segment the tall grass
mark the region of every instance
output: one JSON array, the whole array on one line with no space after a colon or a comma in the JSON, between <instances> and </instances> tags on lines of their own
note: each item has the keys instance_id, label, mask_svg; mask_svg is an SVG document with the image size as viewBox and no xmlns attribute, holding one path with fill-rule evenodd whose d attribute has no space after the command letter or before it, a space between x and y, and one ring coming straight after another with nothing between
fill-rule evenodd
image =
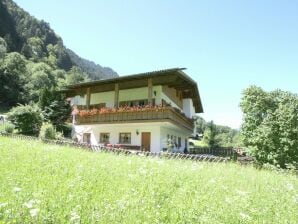
<instances>
[{"instance_id":1,"label":"tall grass","mask_svg":"<svg viewBox=\"0 0 298 224\"><path fill-rule=\"evenodd\" d=\"M67 147L52 145L46 145L36 141L19 140L0 137L0 222L17 223L164 223L298 223L298 179L292 174L282 174L274 171L258 170L251 167L242 167L236 164L216 164L187 161L169 160L131 156L114 155L107 153L93 153Z\"/></svg>"}]
</instances>

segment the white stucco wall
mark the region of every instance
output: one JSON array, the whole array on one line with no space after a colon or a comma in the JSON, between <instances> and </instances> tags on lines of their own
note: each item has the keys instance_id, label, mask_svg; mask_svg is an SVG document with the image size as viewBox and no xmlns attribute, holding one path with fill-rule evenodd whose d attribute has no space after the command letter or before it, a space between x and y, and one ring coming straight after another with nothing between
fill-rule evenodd
<instances>
[{"instance_id":1,"label":"white stucco wall","mask_svg":"<svg viewBox=\"0 0 298 224\"><path fill-rule=\"evenodd\" d=\"M78 139L80 143L83 137L83 133L91 133L91 144L96 145L100 144L100 133L110 133L110 144L119 144L119 133L131 133L131 145L141 145L141 132L151 132L151 152L160 152L163 148L167 148L167 135L171 136L175 136L178 144L178 137L181 137L181 148L175 148L173 152L183 152L185 148L185 140L191 135L191 131L184 129L173 124L168 122L157 122L155 123L138 123L116 124L105 124L83 125L74 125L73 128L74 134ZM136 133L138 130L139 134Z\"/></svg>"},{"instance_id":2,"label":"white stucco wall","mask_svg":"<svg viewBox=\"0 0 298 224\"><path fill-rule=\"evenodd\" d=\"M79 95L76 96L71 98L71 105L86 105L86 95L81 96Z\"/></svg>"},{"instance_id":3,"label":"white stucco wall","mask_svg":"<svg viewBox=\"0 0 298 224\"><path fill-rule=\"evenodd\" d=\"M195 114L195 110L193 104L193 102L191 98L186 98L188 99L183 99L183 111L187 117L192 118Z\"/></svg>"},{"instance_id":4,"label":"white stucco wall","mask_svg":"<svg viewBox=\"0 0 298 224\"><path fill-rule=\"evenodd\" d=\"M75 134L79 141L82 141L83 133L91 133L91 145L98 145L100 138L100 133L110 133L110 144L119 144L119 133L131 133L131 145L141 145L141 132L151 132L151 152L159 152L161 148L160 141L160 124L148 123L127 123L125 124L105 124L83 125L77 125L73 126ZM137 129L140 134L137 134Z\"/></svg>"},{"instance_id":5,"label":"white stucco wall","mask_svg":"<svg viewBox=\"0 0 298 224\"><path fill-rule=\"evenodd\" d=\"M148 99L148 87L140 87L142 88L137 88L129 89L119 90L119 102L124 101L139 100L144 99ZM161 104L161 96L160 98L161 92L161 86L153 86L153 90L152 97L156 99L155 100L156 104ZM154 91L156 92L156 96L154 95Z\"/></svg>"},{"instance_id":6,"label":"white stucco wall","mask_svg":"<svg viewBox=\"0 0 298 224\"><path fill-rule=\"evenodd\" d=\"M119 102L122 101L130 101L137 100L148 99L148 87L140 87L142 88L138 88L119 90ZM115 92L113 91L106 91L108 92L92 93L91 92L90 101L90 105L94 104L105 103L107 108L108 107L114 107L114 98ZM162 94L162 87L160 86L153 86L153 91L152 96L155 100L155 105L160 105L162 102L161 98ZM86 95L82 96L76 96L71 99L71 103L75 105L86 105Z\"/></svg>"},{"instance_id":7,"label":"white stucco wall","mask_svg":"<svg viewBox=\"0 0 298 224\"><path fill-rule=\"evenodd\" d=\"M90 97L90 105L95 104L105 103L106 105L106 107L110 107L110 108L114 107L114 99L115 95L114 91L107 91L109 92L92 93Z\"/></svg>"},{"instance_id":8,"label":"white stucco wall","mask_svg":"<svg viewBox=\"0 0 298 224\"><path fill-rule=\"evenodd\" d=\"M180 110L182 109L173 101L165 94L162 92L161 95L161 99L165 100L165 101L171 105L173 107L175 107L179 109Z\"/></svg>"},{"instance_id":9,"label":"white stucco wall","mask_svg":"<svg viewBox=\"0 0 298 224\"><path fill-rule=\"evenodd\" d=\"M174 152L183 152L186 146L185 144L185 140L186 138L188 142L188 137L190 136L192 132L177 126L173 125L165 125L161 127L160 136L160 140L161 148L167 148L167 138L169 134L170 138L172 136L176 136L176 140L178 144L178 137L181 137L181 147L179 148L174 148Z\"/></svg>"}]
</instances>

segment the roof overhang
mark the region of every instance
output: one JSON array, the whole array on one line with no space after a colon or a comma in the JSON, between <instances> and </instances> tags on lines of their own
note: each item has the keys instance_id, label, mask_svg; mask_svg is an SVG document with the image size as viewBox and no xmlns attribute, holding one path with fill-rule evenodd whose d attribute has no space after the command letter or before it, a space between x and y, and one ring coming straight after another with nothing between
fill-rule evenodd
<instances>
[{"instance_id":1,"label":"roof overhang","mask_svg":"<svg viewBox=\"0 0 298 224\"><path fill-rule=\"evenodd\" d=\"M93 93L111 91L115 90L115 84L118 83L119 89L128 89L133 88L144 87L148 85L148 79L151 78L153 85L167 85L178 90L182 92L183 98L191 98L193 102L195 109L195 113L202 113L203 109L201 100L198 88L197 83L184 72L185 68L172 68L174 69L169 69L150 72L130 75L122 76L114 78L82 83L71 85L66 86L62 92L65 92L68 97L84 94L86 93L87 88L90 88L90 92Z\"/></svg>"}]
</instances>

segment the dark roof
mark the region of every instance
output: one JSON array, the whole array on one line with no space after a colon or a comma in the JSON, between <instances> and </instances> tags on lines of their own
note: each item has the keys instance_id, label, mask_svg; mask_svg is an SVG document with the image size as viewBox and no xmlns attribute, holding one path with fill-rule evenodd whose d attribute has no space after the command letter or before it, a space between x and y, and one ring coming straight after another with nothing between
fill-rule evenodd
<instances>
[{"instance_id":1,"label":"dark roof","mask_svg":"<svg viewBox=\"0 0 298 224\"><path fill-rule=\"evenodd\" d=\"M203 110L198 88L196 82L184 72L185 68L170 68L172 69L167 69L149 72L122 76L114 78L88 82L71 85L65 87L66 89L62 91L65 92L70 96L77 95L80 93L85 91L79 91L91 87L93 92L100 92L109 91L114 89L114 84L119 82L119 88L122 89L141 87L147 85L147 79L152 78L153 85L167 85L182 91L183 95L183 98L192 98L194 105L196 113L200 113L204 111Z\"/></svg>"}]
</instances>

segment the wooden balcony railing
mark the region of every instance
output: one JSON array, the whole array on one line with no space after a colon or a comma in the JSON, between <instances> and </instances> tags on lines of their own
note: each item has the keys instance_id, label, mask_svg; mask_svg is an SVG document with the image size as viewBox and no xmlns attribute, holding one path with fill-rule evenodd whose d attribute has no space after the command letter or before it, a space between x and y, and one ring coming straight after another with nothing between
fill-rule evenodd
<instances>
[{"instance_id":1,"label":"wooden balcony railing","mask_svg":"<svg viewBox=\"0 0 298 224\"><path fill-rule=\"evenodd\" d=\"M188 118L182 113L176 109L172 107L162 107L158 108L150 108L134 111L135 110L130 111L120 110L122 109L116 110L116 109L106 112L92 111L88 111L84 110L83 113L79 112L76 115L76 124L95 124L114 123L118 123L149 122L156 122L169 121L173 123L184 127L192 131L193 129L193 120Z\"/></svg>"}]
</instances>

